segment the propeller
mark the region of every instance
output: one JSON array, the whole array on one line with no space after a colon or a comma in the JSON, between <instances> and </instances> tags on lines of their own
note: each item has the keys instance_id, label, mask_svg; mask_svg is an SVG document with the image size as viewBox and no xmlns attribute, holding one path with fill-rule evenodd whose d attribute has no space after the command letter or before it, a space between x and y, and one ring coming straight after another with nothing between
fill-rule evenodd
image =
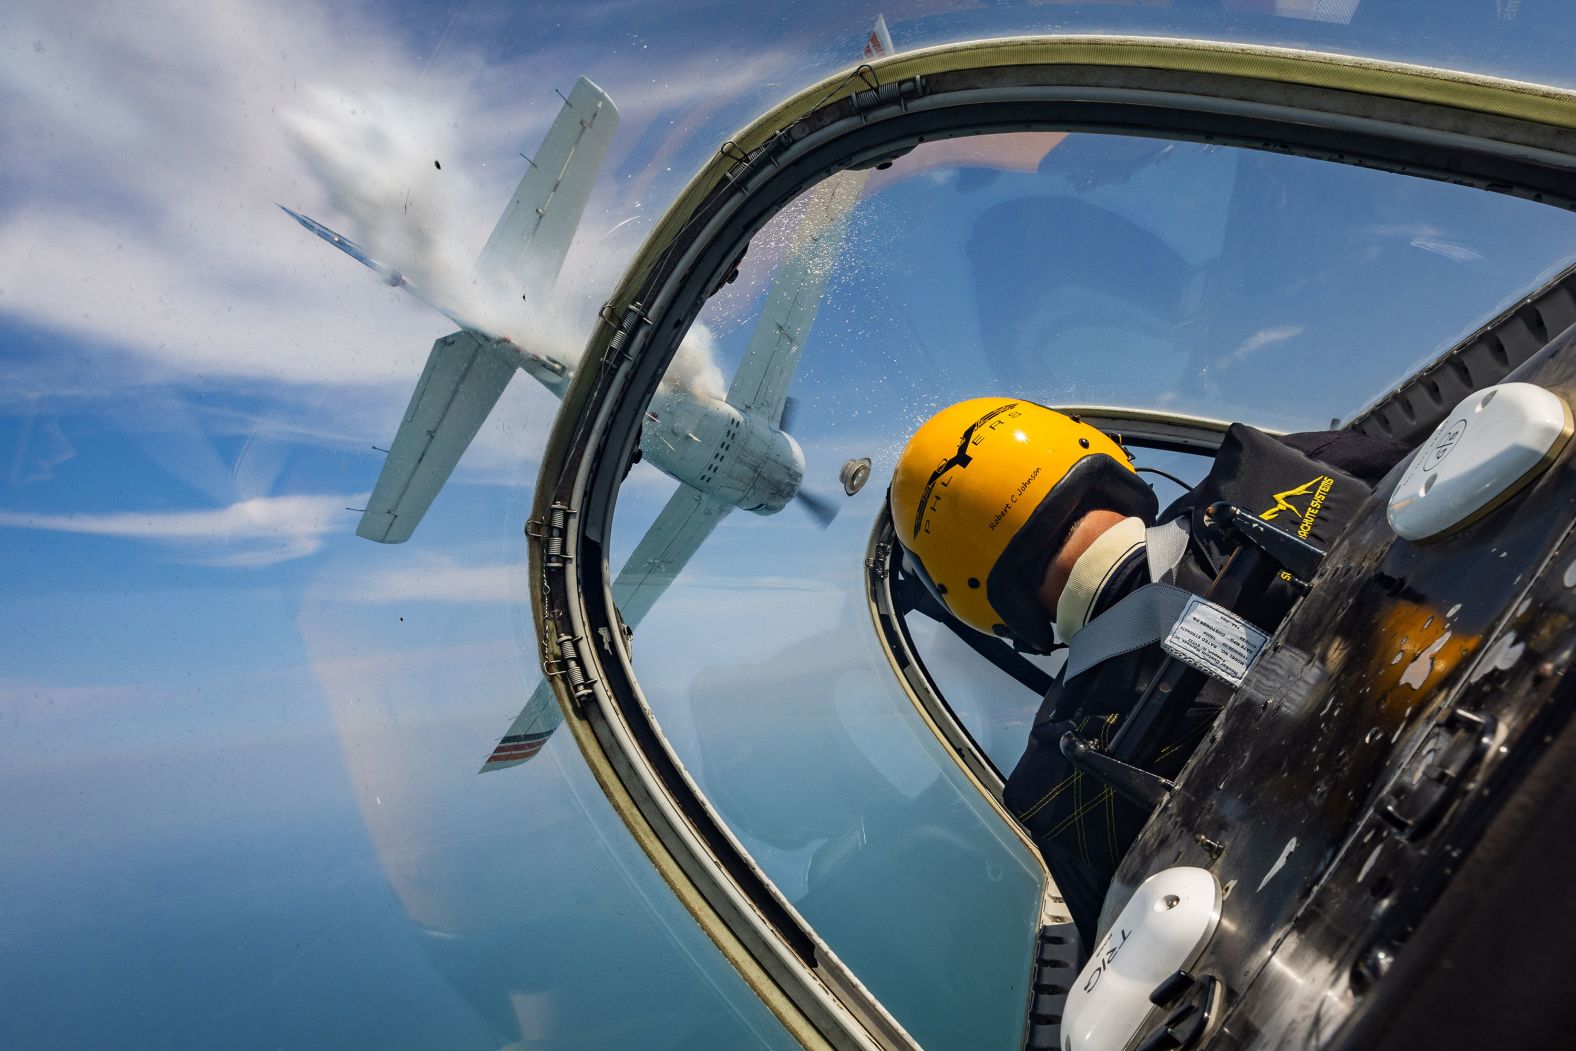
<instances>
[{"instance_id":1,"label":"propeller","mask_svg":"<svg viewBox=\"0 0 1576 1051\"><path fill-rule=\"evenodd\" d=\"M840 510L840 502L828 497L809 492L801 487L795 494L794 501L824 528L830 526ZM784 433L791 433L797 413L798 399L789 395L785 400L778 426Z\"/></svg>"},{"instance_id":2,"label":"propeller","mask_svg":"<svg viewBox=\"0 0 1576 1051\"><path fill-rule=\"evenodd\" d=\"M841 505L836 501L813 494L801 488L794 497L801 507L824 528L828 527L836 517Z\"/></svg>"}]
</instances>

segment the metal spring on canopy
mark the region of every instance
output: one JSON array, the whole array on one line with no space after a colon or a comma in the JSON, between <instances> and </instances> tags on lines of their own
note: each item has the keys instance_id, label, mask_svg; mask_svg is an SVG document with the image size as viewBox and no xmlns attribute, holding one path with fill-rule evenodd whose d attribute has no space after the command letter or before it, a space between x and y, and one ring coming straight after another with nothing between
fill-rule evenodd
<instances>
[{"instance_id":1,"label":"metal spring on canopy","mask_svg":"<svg viewBox=\"0 0 1576 1051\"><path fill-rule=\"evenodd\" d=\"M549 507L548 522L544 540L544 567L561 568L573 558L564 554L565 540L569 516L575 512L564 504L556 503Z\"/></svg>"},{"instance_id":2,"label":"metal spring on canopy","mask_svg":"<svg viewBox=\"0 0 1576 1051\"><path fill-rule=\"evenodd\" d=\"M605 363L609 363L625 355L626 348L639 324L649 320L639 304L631 304L609 341L608 347L603 359Z\"/></svg>"},{"instance_id":3,"label":"metal spring on canopy","mask_svg":"<svg viewBox=\"0 0 1576 1051\"><path fill-rule=\"evenodd\" d=\"M571 694L578 700L590 693L595 680L586 675L582 664L577 655L576 644L579 640L575 637L566 634L560 637L558 644L563 668L568 680Z\"/></svg>"}]
</instances>

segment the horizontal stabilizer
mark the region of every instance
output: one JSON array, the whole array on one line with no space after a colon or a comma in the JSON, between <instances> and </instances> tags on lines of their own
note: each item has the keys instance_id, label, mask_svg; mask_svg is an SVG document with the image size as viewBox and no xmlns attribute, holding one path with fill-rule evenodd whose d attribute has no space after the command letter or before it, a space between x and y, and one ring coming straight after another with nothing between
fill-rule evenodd
<instances>
[{"instance_id":1,"label":"horizontal stabilizer","mask_svg":"<svg viewBox=\"0 0 1576 1051\"><path fill-rule=\"evenodd\" d=\"M399 543L408 540L506 387L518 366L489 348L490 340L473 332L461 331L435 342L356 532L360 536L382 543Z\"/></svg>"},{"instance_id":2,"label":"horizontal stabilizer","mask_svg":"<svg viewBox=\"0 0 1576 1051\"><path fill-rule=\"evenodd\" d=\"M578 80L485 245L474 269L477 280L525 297L535 306L542 306L561 269L618 122L618 112L608 96L584 76Z\"/></svg>"}]
</instances>

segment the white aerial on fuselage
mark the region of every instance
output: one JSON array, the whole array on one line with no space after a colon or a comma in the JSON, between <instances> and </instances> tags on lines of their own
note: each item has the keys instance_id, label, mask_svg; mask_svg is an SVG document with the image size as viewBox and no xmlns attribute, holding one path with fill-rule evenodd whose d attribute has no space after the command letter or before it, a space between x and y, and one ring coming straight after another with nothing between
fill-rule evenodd
<instances>
[{"instance_id":1,"label":"white aerial on fuselage","mask_svg":"<svg viewBox=\"0 0 1576 1051\"><path fill-rule=\"evenodd\" d=\"M772 515L798 496L819 516L826 512L800 490L804 472L803 452L782 426L788 390L867 173L848 171L829 178L807 194L807 205L725 399L720 400L665 381L649 404L640 442L642 456L680 484L620 571L610 591L625 623L633 630L723 516L735 508ZM287 208L301 225L456 321L462 329L435 342L356 533L380 543L399 543L409 538L516 371L524 370L561 398L573 377L573 366L439 302L394 267L375 260L356 243ZM607 94L583 77L570 94L476 263L475 280L526 292L527 302L545 302L560 271L617 123L617 111ZM483 771L515 765L534 757L563 718L544 679L484 764ZM884 19L879 18L867 38L866 57L892 51Z\"/></svg>"}]
</instances>

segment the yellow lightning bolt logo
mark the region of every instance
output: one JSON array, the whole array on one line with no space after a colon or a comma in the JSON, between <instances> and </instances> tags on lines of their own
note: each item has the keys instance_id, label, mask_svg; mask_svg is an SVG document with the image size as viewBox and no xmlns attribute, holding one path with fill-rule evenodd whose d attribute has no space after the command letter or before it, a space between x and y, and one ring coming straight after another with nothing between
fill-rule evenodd
<instances>
[{"instance_id":1,"label":"yellow lightning bolt logo","mask_svg":"<svg viewBox=\"0 0 1576 1051\"><path fill-rule=\"evenodd\" d=\"M1262 520L1269 521L1273 520L1283 511L1289 511L1301 520L1305 517L1304 512L1298 510L1289 500L1294 497L1309 496L1324 479L1321 475L1296 488L1273 495L1274 506L1259 515Z\"/></svg>"}]
</instances>

